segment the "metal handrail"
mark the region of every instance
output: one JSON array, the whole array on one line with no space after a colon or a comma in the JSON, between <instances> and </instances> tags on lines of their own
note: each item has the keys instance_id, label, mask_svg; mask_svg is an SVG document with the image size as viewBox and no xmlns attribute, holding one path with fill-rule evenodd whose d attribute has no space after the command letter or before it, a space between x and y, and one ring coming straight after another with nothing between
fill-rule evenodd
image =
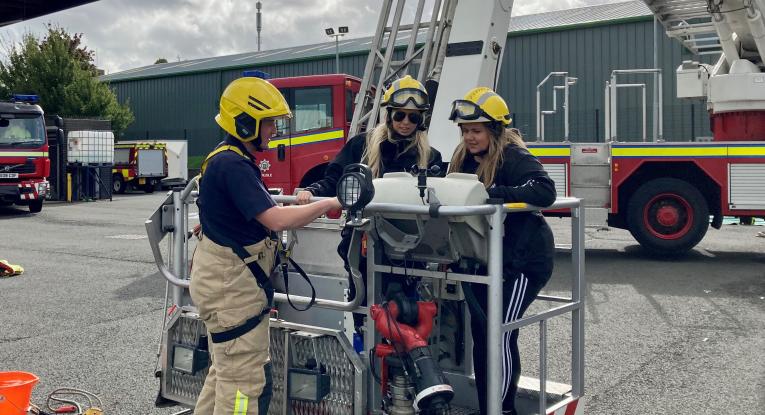
<instances>
[{"instance_id":1,"label":"metal handrail","mask_svg":"<svg viewBox=\"0 0 765 415\"><path fill-rule=\"evenodd\" d=\"M547 320L571 312L572 344L571 367L571 394L557 405L582 397L584 393L584 261L584 208L578 198L562 198L546 208L520 203L509 203L501 205L444 206L439 209L439 216L462 216L485 215L490 228L487 234L489 256L486 273L482 275L471 275L415 268L407 269L396 266L378 263L377 242L374 237L367 240L367 262L369 283L367 289L367 298L377 298L380 293L375 274L388 273L419 277L426 277L483 284L487 286L487 301L488 337L486 353L490 361L499 361L502 357L502 336L509 331L536 323L540 325L540 378L539 413L547 413L547 398L545 394L547 347ZM518 212L537 211L546 209L571 209L572 224L572 277L571 298L540 296L540 300L552 301L558 304L546 311L505 324L502 317L503 287L503 223L506 215ZM429 207L377 203L366 206L365 216L371 216L371 220L377 220L377 213L400 214L404 212L411 215L429 216ZM488 367L487 380L489 413L499 413L501 399L501 364ZM372 385L368 387L369 401L374 402L379 400L379 389ZM364 338L366 351L371 350L375 343L374 335ZM374 332L373 323L367 320L367 332Z\"/></svg>"},{"instance_id":2,"label":"metal handrail","mask_svg":"<svg viewBox=\"0 0 765 415\"><path fill-rule=\"evenodd\" d=\"M486 216L491 229L487 235L489 256L487 275L476 277L470 281L486 284L488 288L488 302L487 317L491 323L488 328L488 355L501 359L501 336L508 331L534 323L540 324L540 365L546 371L546 323L548 319L566 313L572 313L572 384L571 399L581 397L584 392L584 259L584 210L578 198L560 198L547 208L542 208L522 203L486 204L471 206L443 206L438 209L439 216ZM545 312L505 324L502 318L502 307L503 223L506 215L519 212L536 211L545 209L571 209L572 223L572 249L573 271L571 298L550 298L561 304ZM189 279L185 276L188 205L198 196L196 180L192 180L185 189L174 189L146 222L147 231L154 258L161 275L172 285L175 305L184 300L183 291L189 288ZM366 296L376 296L376 284L365 285L356 264L351 260L351 275L357 294L352 301L339 301L318 298L314 303L318 307L344 311L364 312L364 308L359 306ZM373 203L366 206L365 213L374 221L377 213L408 214L418 216L430 216L430 206L417 206L386 203ZM489 407L498 410L500 398L501 367L489 367L488 380ZM172 234L172 247L182 247L173 249L170 268L164 261L159 244L167 233ZM360 257L361 234L368 229L363 225L353 231L349 258ZM547 401L544 393L546 373L542 373L540 377L540 411L544 411ZM290 301L294 304L306 305L312 300L308 297L290 295ZM296 196L274 196L278 203L296 204ZM470 280L471 276L451 273L442 273L446 279L461 280ZM367 262L368 271L374 274L380 272L373 259ZM367 240L369 254L374 258L376 240ZM374 346L374 336L365 336L365 350ZM275 301L287 302L286 293L275 293ZM412 270L411 275L429 273L433 276L438 272ZM373 396L380 391L372 385L369 391Z\"/></svg>"}]
</instances>

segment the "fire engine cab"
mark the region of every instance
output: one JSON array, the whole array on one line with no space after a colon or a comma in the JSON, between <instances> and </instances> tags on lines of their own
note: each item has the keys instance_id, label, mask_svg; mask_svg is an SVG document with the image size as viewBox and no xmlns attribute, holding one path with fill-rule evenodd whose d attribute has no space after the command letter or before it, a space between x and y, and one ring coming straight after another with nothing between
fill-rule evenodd
<instances>
[{"instance_id":1,"label":"fire engine cab","mask_svg":"<svg viewBox=\"0 0 765 415\"><path fill-rule=\"evenodd\" d=\"M38 97L34 95L14 95L12 102L0 102L0 205L14 204L28 206L31 213L36 213L42 211L43 201L49 189L47 178L50 173L50 163L48 153L48 145L43 110L36 104Z\"/></svg>"},{"instance_id":2,"label":"fire engine cab","mask_svg":"<svg viewBox=\"0 0 765 415\"><path fill-rule=\"evenodd\" d=\"M290 195L296 187L304 187L322 178L326 167L335 157L347 140L354 108L354 102L360 88L361 80L353 76L337 74L278 78L268 80L281 91L293 112L293 118L288 122L279 122L278 135L270 140L269 147L259 164L263 177L269 188L277 188Z\"/></svg>"}]
</instances>

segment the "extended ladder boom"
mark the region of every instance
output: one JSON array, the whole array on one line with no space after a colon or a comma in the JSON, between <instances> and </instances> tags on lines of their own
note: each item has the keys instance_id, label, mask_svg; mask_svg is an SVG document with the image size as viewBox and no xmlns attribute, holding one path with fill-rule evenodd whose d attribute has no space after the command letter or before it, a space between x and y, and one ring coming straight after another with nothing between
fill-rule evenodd
<instances>
[{"instance_id":1,"label":"extended ladder boom","mask_svg":"<svg viewBox=\"0 0 765 415\"><path fill-rule=\"evenodd\" d=\"M430 143L448 159L458 143L458 135L448 117L452 101L461 97L472 88L479 86L495 87L508 32L513 0L435 0L430 21L427 25L420 23L425 0L418 0L414 23L406 26L401 23L406 0L390 0L384 0L377 30L373 40L351 126L351 135L361 132L363 126L370 129L378 122L379 106L385 87L394 80L407 74L416 75L420 82L431 81L428 86L434 86L433 81L438 82L429 131ZM398 40L408 39L405 56L402 61L395 61L393 53ZM428 88L431 95L436 91L432 88ZM419 67L410 68L412 64Z\"/></svg>"},{"instance_id":2,"label":"extended ladder boom","mask_svg":"<svg viewBox=\"0 0 765 415\"><path fill-rule=\"evenodd\" d=\"M665 28L667 35L678 40L691 52L698 55L723 53L729 66L736 60L744 58L762 67L765 54L765 0L643 0Z\"/></svg>"}]
</instances>

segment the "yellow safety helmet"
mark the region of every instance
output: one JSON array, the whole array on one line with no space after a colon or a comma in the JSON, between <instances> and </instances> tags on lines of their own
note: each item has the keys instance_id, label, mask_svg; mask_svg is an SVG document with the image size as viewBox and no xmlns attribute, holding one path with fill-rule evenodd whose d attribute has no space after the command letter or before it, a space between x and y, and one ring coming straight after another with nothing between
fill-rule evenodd
<instances>
[{"instance_id":1,"label":"yellow safety helmet","mask_svg":"<svg viewBox=\"0 0 765 415\"><path fill-rule=\"evenodd\" d=\"M235 80L228 85L221 96L219 114L214 117L219 126L231 135L244 142L249 142L259 138L261 120L268 118L291 117L291 112L285 99L278 89L265 79L253 76L246 76Z\"/></svg>"},{"instance_id":2,"label":"yellow safety helmet","mask_svg":"<svg viewBox=\"0 0 765 415\"><path fill-rule=\"evenodd\" d=\"M407 74L406 76L393 82L384 93L381 105L385 107L393 108L412 109L423 111L429 110L429 101L427 92L423 84Z\"/></svg>"},{"instance_id":3,"label":"yellow safety helmet","mask_svg":"<svg viewBox=\"0 0 765 415\"><path fill-rule=\"evenodd\" d=\"M452 108L449 119L457 123L482 122L494 122L501 123L502 126L506 127L512 122L508 105L502 97L488 87L478 87L471 90L460 100L455 100L452 105Z\"/></svg>"}]
</instances>

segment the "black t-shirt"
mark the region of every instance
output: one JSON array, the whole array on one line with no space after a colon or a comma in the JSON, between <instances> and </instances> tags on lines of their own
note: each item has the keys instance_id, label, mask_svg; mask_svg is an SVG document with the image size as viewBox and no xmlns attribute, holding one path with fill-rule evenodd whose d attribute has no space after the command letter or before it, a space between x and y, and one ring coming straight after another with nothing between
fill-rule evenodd
<instances>
[{"instance_id":1,"label":"black t-shirt","mask_svg":"<svg viewBox=\"0 0 765 415\"><path fill-rule=\"evenodd\" d=\"M217 244L223 245L220 235L243 246L254 244L269 236L270 231L257 221L255 217L266 210L276 205L264 184L254 159L237 139L230 136L220 145L234 145L241 149L246 158L232 151L224 151L214 156L208 163L200 185L200 194L197 202L200 212L200 220L204 234Z\"/></svg>"}]
</instances>

